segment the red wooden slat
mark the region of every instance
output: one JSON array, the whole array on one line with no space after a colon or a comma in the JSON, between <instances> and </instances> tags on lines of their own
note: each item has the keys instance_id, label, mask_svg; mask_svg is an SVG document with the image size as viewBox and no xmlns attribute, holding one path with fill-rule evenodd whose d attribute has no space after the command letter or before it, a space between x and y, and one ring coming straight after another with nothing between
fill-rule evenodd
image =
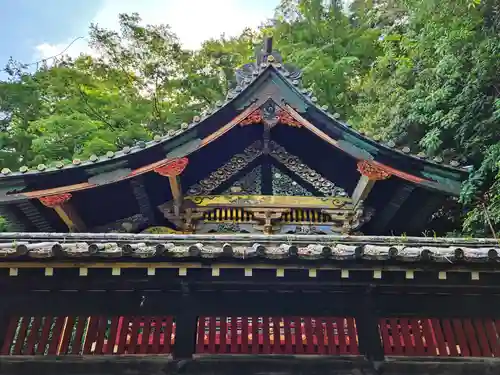
<instances>
[{"instance_id":1,"label":"red wooden slat","mask_svg":"<svg viewBox=\"0 0 500 375\"><path fill-rule=\"evenodd\" d=\"M156 354L160 353L161 336L162 324L162 317L158 316L156 316L155 318L154 316L155 325L153 335L153 341L151 351L152 354ZM203 318L203 323L205 320L203 316ZM202 342L202 348L203 346L203 340ZM200 319L202 319L201 316Z\"/></svg>"},{"instance_id":2,"label":"red wooden slat","mask_svg":"<svg viewBox=\"0 0 500 375\"><path fill-rule=\"evenodd\" d=\"M145 317L144 320L143 333L142 331L141 341L139 349L139 354L144 354L148 353L150 345L150 336L152 321L151 317Z\"/></svg>"},{"instance_id":3,"label":"red wooden slat","mask_svg":"<svg viewBox=\"0 0 500 375\"><path fill-rule=\"evenodd\" d=\"M49 316L50 317L45 317L42 324L42 330L37 347L36 352L36 354L41 355L45 354L45 352L46 346L49 338L51 327L52 329L53 318Z\"/></svg>"},{"instance_id":4,"label":"red wooden slat","mask_svg":"<svg viewBox=\"0 0 500 375\"><path fill-rule=\"evenodd\" d=\"M120 317L121 321L119 327L119 334L118 343L117 354L121 355L125 354L128 338L129 328L131 320L131 317L125 316L124 317Z\"/></svg>"},{"instance_id":5,"label":"red wooden slat","mask_svg":"<svg viewBox=\"0 0 500 375\"><path fill-rule=\"evenodd\" d=\"M205 316L199 316L198 321L197 341L196 350L197 353L204 353L205 343L205 320L206 320Z\"/></svg>"},{"instance_id":6,"label":"red wooden slat","mask_svg":"<svg viewBox=\"0 0 500 375\"><path fill-rule=\"evenodd\" d=\"M497 357L500 357L500 319L496 319L495 322L497 337L499 338L497 341L497 346L495 352Z\"/></svg>"},{"instance_id":7,"label":"red wooden slat","mask_svg":"<svg viewBox=\"0 0 500 375\"><path fill-rule=\"evenodd\" d=\"M174 320L172 316L167 316L166 318L165 316L164 343L162 353L171 353L172 349L173 338L175 334L174 327Z\"/></svg>"},{"instance_id":8,"label":"red wooden slat","mask_svg":"<svg viewBox=\"0 0 500 375\"><path fill-rule=\"evenodd\" d=\"M295 333L295 352L298 354L303 354L304 350L302 338L302 329L301 318L299 317L295 317L293 318Z\"/></svg>"},{"instance_id":9,"label":"red wooden slat","mask_svg":"<svg viewBox=\"0 0 500 375\"><path fill-rule=\"evenodd\" d=\"M452 320L454 332L456 336L458 343L459 344L462 356L470 356L470 352L467 343L466 337L463 328L461 320L457 319Z\"/></svg>"},{"instance_id":10,"label":"red wooden slat","mask_svg":"<svg viewBox=\"0 0 500 375\"><path fill-rule=\"evenodd\" d=\"M108 321L107 317L101 316L100 316L98 320L98 326L96 334L96 344L94 354L98 355L102 355L104 346L105 337L107 330Z\"/></svg>"},{"instance_id":11,"label":"red wooden slat","mask_svg":"<svg viewBox=\"0 0 500 375\"><path fill-rule=\"evenodd\" d=\"M443 328L440 321L439 320L434 318L435 319L431 319L431 324L432 332L436 340L438 349L439 349L439 355L445 357L449 356L449 349L444 335Z\"/></svg>"},{"instance_id":12,"label":"red wooden slat","mask_svg":"<svg viewBox=\"0 0 500 375\"><path fill-rule=\"evenodd\" d=\"M323 330L323 318L317 318L315 322L315 335L317 339L318 350L318 354L327 354L325 350L325 340Z\"/></svg>"},{"instance_id":13,"label":"red wooden slat","mask_svg":"<svg viewBox=\"0 0 500 375\"><path fill-rule=\"evenodd\" d=\"M39 333L40 326L42 322L42 318L40 317L34 317L33 320L31 329L27 338L27 343L24 352L24 354L28 355L32 355L35 354L35 344L37 343L40 332Z\"/></svg>"},{"instance_id":14,"label":"red wooden slat","mask_svg":"<svg viewBox=\"0 0 500 375\"><path fill-rule=\"evenodd\" d=\"M344 337L344 333L342 330L342 337L339 333L340 319L338 318L334 319L329 317L325 318L326 328L326 333L328 340L328 354L346 354L347 350L345 340L341 339ZM337 327L337 335L335 335L335 331L334 327ZM337 347L337 342L336 338L338 338L339 344Z\"/></svg>"},{"instance_id":15,"label":"red wooden slat","mask_svg":"<svg viewBox=\"0 0 500 375\"><path fill-rule=\"evenodd\" d=\"M114 353L115 348L118 344L118 328L120 319L121 318L116 316L111 318L110 329L110 331L105 350L105 354L109 354L110 355Z\"/></svg>"},{"instance_id":16,"label":"red wooden slat","mask_svg":"<svg viewBox=\"0 0 500 375\"><path fill-rule=\"evenodd\" d=\"M313 332L312 319L309 317L305 317L304 320L304 326L306 341L306 353L309 354L315 354L315 348Z\"/></svg>"},{"instance_id":17,"label":"red wooden slat","mask_svg":"<svg viewBox=\"0 0 500 375\"><path fill-rule=\"evenodd\" d=\"M410 334L410 327L409 320L407 319L399 319L401 328L401 333L403 338L405 355L411 356L415 354L415 350L411 335Z\"/></svg>"},{"instance_id":18,"label":"red wooden slat","mask_svg":"<svg viewBox=\"0 0 500 375\"><path fill-rule=\"evenodd\" d=\"M51 336L48 350L48 354L50 355L54 355L58 354L58 350L62 337L62 330L64 326L65 322L65 317L55 317L55 322L54 326L52 330L52 336Z\"/></svg>"},{"instance_id":19,"label":"red wooden slat","mask_svg":"<svg viewBox=\"0 0 500 375\"><path fill-rule=\"evenodd\" d=\"M263 321L262 328L262 332L263 350L263 354L271 354L270 341L269 319L270 318L266 316L264 316L266 317L262 317Z\"/></svg>"},{"instance_id":20,"label":"red wooden slat","mask_svg":"<svg viewBox=\"0 0 500 375\"><path fill-rule=\"evenodd\" d=\"M423 319L422 322L422 327L426 345L427 349L426 355L435 356L437 355L436 345L433 334L432 333L432 328L430 319Z\"/></svg>"},{"instance_id":21,"label":"red wooden slat","mask_svg":"<svg viewBox=\"0 0 500 375\"><path fill-rule=\"evenodd\" d=\"M389 333L388 328L388 323L387 319L381 319L379 324L380 326L380 330L382 335L382 339L384 351L384 353L389 355L393 354L393 347L391 342Z\"/></svg>"},{"instance_id":22,"label":"red wooden slat","mask_svg":"<svg viewBox=\"0 0 500 375\"><path fill-rule=\"evenodd\" d=\"M485 328L487 337L491 347L492 354L496 357L500 357L500 337L498 336L497 335L497 331L495 326L495 322L491 319L486 319L485 322Z\"/></svg>"},{"instance_id":23,"label":"red wooden slat","mask_svg":"<svg viewBox=\"0 0 500 375\"><path fill-rule=\"evenodd\" d=\"M127 354L135 354L137 351L137 345L138 341L139 331L141 327L142 319L142 317L134 317L132 320L132 325L130 333L130 339L129 343L127 347Z\"/></svg>"},{"instance_id":24,"label":"red wooden slat","mask_svg":"<svg viewBox=\"0 0 500 375\"><path fill-rule=\"evenodd\" d=\"M82 316L78 316L78 321L76 325L74 340L72 344L71 353L72 354L80 354L82 347L82 343L84 338L83 335L85 327L87 323L87 317Z\"/></svg>"},{"instance_id":25,"label":"red wooden slat","mask_svg":"<svg viewBox=\"0 0 500 375\"><path fill-rule=\"evenodd\" d=\"M230 352L234 354L238 353L239 352L238 343L238 329L237 325L238 321L236 320L239 319L235 316L231 316L231 329Z\"/></svg>"},{"instance_id":26,"label":"red wooden slat","mask_svg":"<svg viewBox=\"0 0 500 375\"><path fill-rule=\"evenodd\" d=\"M65 317L65 322L63 328L61 341L59 350L59 354L62 355L69 354L69 347L75 323L75 316Z\"/></svg>"},{"instance_id":27,"label":"red wooden slat","mask_svg":"<svg viewBox=\"0 0 500 375\"><path fill-rule=\"evenodd\" d=\"M348 333L350 338L350 342L349 346L350 346L349 354L354 355L360 354L359 353L357 339L357 333L355 323L355 319L353 318L347 318L346 321L347 321L347 325Z\"/></svg>"},{"instance_id":28,"label":"red wooden slat","mask_svg":"<svg viewBox=\"0 0 500 375\"><path fill-rule=\"evenodd\" d=\"M224 317L220 317L220 340L219 338L220 343L218 353L224 354L228 353L227 346L227 318L225 315Z\"/></svg>"},{"instance_id":29,"label":"red wooden slat","mask_svg":"<svg viewBox=\"0 0 500 375\"><path fill-rule=\"evenodd\" d=\"M249 326L248 317L242 317L241 320L241 351L243 354L247 354L250 352L249 349L249 339L248 337L249 335L248 324Z\"/></svg>"},{"instance_id":30,"label":"red wooden slat","mask_svg":"<svg viewBox=\"0 0 500 375\"><path fill-rule=\"evenodd\" d=\"M339 351L340 355L349 354L347 345L347 341L345 333L345 319L343 318L336 318L334 319L336 330L336 334L335 336L335 331L333 331L334 347L335 351L330 351L330 354L335 354ZM337 342L336 337L338 340L338 351L337 350Z\"/></svg>"},{"instance_id":31,"label":"red wooden slat","mask_svg":"<svg viewBox=\"0 0 500 375\"><path fill-rule=\"evenodd\" d=\"M280 317L274 317L272 318L273 336L273 340L274 338L273 345L273 351L272 349L273 354L282 354L281 345L281 329L280 325L281 319Z\"/></svg>"},{"instance_id":32,"label":"red wooden slat","mask_svg":"<svg viewBox=\"0 0 500 375\"><path fill-rule=\"evenodd\" d=\"M392 318L388 320L390 321L391 335L390 335L392 339L394 350L394 354L397 355L403 355L403 349L401 343L401 336L400 331L398 326L398 322L396 318Z\"/></svg>"},{"instance_id":33,"label":"red wooden slat","mask_svg":"<svg viewBox=\"0 0 500 375\"><path fill-rule=\"evenodd\" d=\"M258 332L258 317L254 316L252 318L252 354L256 354L260 353L259 333Z\"/></svg>"},{"instance_id":34,"label":"red wooden slat","mask_svg":"<svg viewBox=\"0 0 500 375\"><path fill-rule=\"evenodd\" d=\"M490 348L489 344L483 325L483 321L480 319L475 319L474 322L474 326L477 333L477 336L481 351L482 355L483 356L488 357L492 357L492 352Z\"/></svg>"},{"instance_id":35,"label":"red wooden slat","mask_svg":"<svg viewBox=\"0 0 500 375\"><path fill-rule=\"evenodd\" d=\"M9 355L10 353L11 346L15 335L19 319L19 317L11 317L8 325L4 339L5 340L1 349L1 355Z\"/></svg>"},{"instance_id":36,"label":"red wooden slat","mask_svg":"<svg viewBox=\"0 0 500 375\"><path fill-rule=\"evenodd\" d=\"M442 323L444 331L445 339L448 344L448 348L450 353L450 356L457 356L459 355L457 347L457 340L456 342L454 331L452 327L451 322L449 319L443 319Z\"/></svg>"},{"instance_id":37,"label":"red wooden slat","mask_svg":"<svg viewBox=\"0 0 500 375\"><path fill-rule=\"evenodd\" d=\"M22 352L29 325L30 321L31 321L31 317L27 317L25 315L22 319L17 335L15 344L13 349L12 352L13 355L18 355L22 354Z\"/></svg>"},{"instance_id":38,"label":"red wooden slat","mask_svg":"<svg viewBox=\"0 0 500 375\"><path fill-rule=\"evenodd\" d=\"M424 345L423 338L418 319L411 319L410 321L412 329L412 331L415 343L415 354L418 356L425 356L426 354L425 348Z\"/></svg>"},{"instance_id":39,"label":"red wooden slat","mask_svg":"<svg viewBox=\"0 0 500 375\"><path fill-rule=\"evenodd\" d=\"M94 343L96 339L99 320L99 316L91 316L89 320L89 323L84 345L83 352L83 354L92 354L92 348Z\"/></svg>"},{"instance_id":40,"label":"red wooden slat","mask_svg":"<svg viewBox=\"0 0 500 375\"><path fill-rule=\"evenodd\" d=\"M285 316L284 321L284 329L285 349L285 354L293 354L293 346L291 328L291 319Z\"/></svg>"},{"instance_id":41,"label":"red wooden slat","mask_svg":"<svg viewBox=\"0 0 500 375\"><path fill-rule=\"evenodd\" d=\"M464 319L463 324L464 322L464 328L466 339L470 347L470 352L472 356L476 357L480 357L481 355L481 351L476 337L476 333L472 324L472 323L471 319Z\"/></svg>"}]
</instances>

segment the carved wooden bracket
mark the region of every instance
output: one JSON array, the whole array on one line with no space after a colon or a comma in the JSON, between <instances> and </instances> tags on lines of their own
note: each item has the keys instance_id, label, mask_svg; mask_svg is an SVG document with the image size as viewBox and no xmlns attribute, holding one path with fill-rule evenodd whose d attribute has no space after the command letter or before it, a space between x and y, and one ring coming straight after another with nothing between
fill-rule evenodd
<instances>
[{"instance_id":1,"label":"carved wooden bracket","mask_svg":"<svg viewBox=\"0 0 500 375\"><path fill-rule=\"evenodd\" d=\"M366 160L362 160L357 163L357 170L364 176L365 176L370 180L375 181L388 179L392 174L382 168Z\"/></svg>"},{"instance_id":2,"label":"carved wooden bracket","mask_svg":"<svg viewBox=\"0 0 500 375\"><path fill-rule=\"evenodd\" d=\"M62 193L64 194L51 195L43 197L40 197L39 200L43 205L50 208L54 208L60 206L65 203L69 201L71 199L72 195L71 193Z\"/></svg>"},{"instance_id":3,"label":"carved wooden bracket","mask_svg":"<svg viewBox=\"0 0 500 375\"><path fill-rule=\"evenodd\" d=\"M162 176L167 177L174 177L180 175L184 170L188 164L188 160L187 156L182 158L178 158L174 159L168 161L162 165L154 169L154 173L155 172Z\"/></svg>"},{"instance_id":4,"label":"carved wooden bracket","mask_svg":"<svg viewBox=\"0 0 500 375\"><path fill-rule=\"evenodd\" d=\"M294 127L301 127L304 125L301 123L292 116L289 112L285 110L280 108L278 111L278 122L287 125Z\"/></svg>"},{"instance_id":5,"label":"carved wooden bracket","mask_svg":"<svg viewBox=\"0 0 500 375\"><path fill-rule=\"evenodd\" d=\"M243 126L247 125L258 124L262 122L263 120L260 109L258 109L252 112L252 113L240 122L240 125Z\"/></svg>"}]
</instances>

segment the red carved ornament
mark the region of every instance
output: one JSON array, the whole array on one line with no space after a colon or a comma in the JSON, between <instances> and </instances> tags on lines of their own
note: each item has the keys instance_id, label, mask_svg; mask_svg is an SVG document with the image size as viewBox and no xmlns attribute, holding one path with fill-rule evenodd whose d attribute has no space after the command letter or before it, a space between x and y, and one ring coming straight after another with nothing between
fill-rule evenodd
<instances>
[{"instance_id":1,"label":"red carved ornament","mask_svg":"<svg viewBox=\"0 0 500 375\"><path fill-rule=\"evenodd\" d=\"M59 206L67 202L71 199L72 195L71 193L63 193L63 194L44 196L46 197L40 197L39 200L44 206L52 208Z\"/></svg>"},{"instance_id":2,"label":"red carved ornament","mask_svg":"<svg viewBox=\"0 0 500 375\"><path fill-rule=\"evenodd\" d=\"M278 114L279 122L293 127L302 127L303 125L297 120L287 111L283 109L279 109Z\"/></svg>"},{"instance_id":3,"label":"red carved ornament","mask_svg":"<svg viewBox=\"0 0 500 375\"><path fill-rule=\"evenodd\" d=\"M188 164L188 160L187 156L182 158L178 158L170 160L158 167L153 170L161 176L168 177L172 177L180 175L184 170Z\"/></svg>"},{"instance_id":4,"label":"red carved ornament","mask_svg":"<svg viewBox=\"0 0 500 375\"><path fill-rule=\"evenodd\" d=\"M239 123L243 126L248 125L257 124L262 122L262 118L259 108L251 113Z\"/></svg>"},{"instance_id":5,"label":"red carved ornament","mask_svg":"<svg viewBox=\"0 0 500 375\"><path fill-rule=\"evenodd\" d=\"M388 179L392 174L382 168L366 160L362 160L357 163L357 170L364 176L368 177L369 179L374 181Z\"/></svg>"}]
</instances>

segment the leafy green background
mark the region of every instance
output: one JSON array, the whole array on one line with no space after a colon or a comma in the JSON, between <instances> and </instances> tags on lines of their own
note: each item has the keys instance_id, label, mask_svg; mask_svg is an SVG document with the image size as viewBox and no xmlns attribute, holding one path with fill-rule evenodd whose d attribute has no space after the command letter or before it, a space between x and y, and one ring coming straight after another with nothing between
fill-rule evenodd
<instances>
[{"instance_id":1,"label":"leafy green background","mask_svg":"<svg viewBox=\"0 0 500 375\"><path fill-rule=\"evenodd\" d=\"M224 97L234 80L234 69L251 60L264 35L273 35L276 47L287 61L304 69L304 85L313 89L320 104L326 104L354 127L375 139L409 145L413 152L424 152L429 156L456 160L473 167L470 178L464 185L458 206L452 202L435 214L454 223L455 235L492 236L500 227L500 5L497 0L356 0L348 7L341 1L301 0L283 0L273 19L266 22L259 31L245 30L239 37L209 40L197 51L183 49L168 25L143 25L138 14L120 14L121 31L117 32L91 25L90 42L100 57L83 56L73 59L63 56L29 66L10 60L6 66L7 79L0 81L0 165L15 170L24 165L32 167L41 163L48 164L113 151L177 127ZM0 221L0 230L6 226Z\"/></svg>"}]
</instances>

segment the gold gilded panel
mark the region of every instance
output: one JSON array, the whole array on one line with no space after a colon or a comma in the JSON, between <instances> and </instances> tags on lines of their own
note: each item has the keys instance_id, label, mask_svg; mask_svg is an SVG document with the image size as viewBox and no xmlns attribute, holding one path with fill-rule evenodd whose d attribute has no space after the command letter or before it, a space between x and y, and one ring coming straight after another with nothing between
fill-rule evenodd
<instances>
[{"instance_id":1,"label":"gold gilded panel","mask_svg":"<svg viewBox=\"0 0 500 375\"><path fill-rule=\"evenodd\" d=\"M259 208L263 207L270 208L300 208L323 209L330 209L334 210L341 209L351 209L352 202L350 198L342 197L314 197L292 196L279 196L257 195L211 195L209 196L193 196L185 197L185 201L189 201L193 203L198 207L210 207L215 206L222 207L226 206L237 207L252 207Z\"/></svg>"}]
</instances>

